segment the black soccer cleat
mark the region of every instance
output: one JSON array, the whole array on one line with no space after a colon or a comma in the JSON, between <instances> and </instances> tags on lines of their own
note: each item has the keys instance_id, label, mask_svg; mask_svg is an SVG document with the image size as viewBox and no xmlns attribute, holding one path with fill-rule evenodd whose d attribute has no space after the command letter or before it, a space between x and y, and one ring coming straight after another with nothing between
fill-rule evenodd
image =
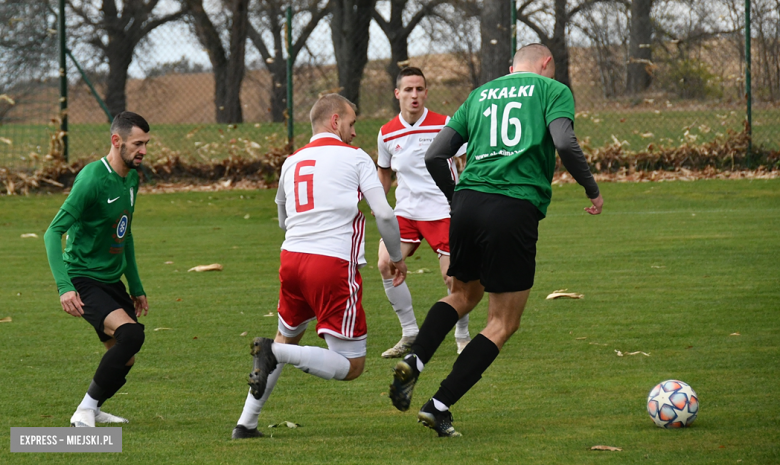
<instances>
[{"instance_id":1,"label":"black soccer cleat","mask_svg":"<svg viewBox=\"0 0 780 465\"><path fill-rule=\"evenodd\" d=\"M232 434L232 439L246 439L262 437L265 435L256 428L250 429L244 426L239 424L233 429Z\"/></svg>"},{"instance_id":2,"label":"black soccer cleat","mask_svg":"<svg viewBox=\"0 0 780 465\"><path fill-rule=\"evenodd\" d=\"M254 358L253 370L249 375L249 381L250 391L255 399L259 399L263 396L267 383L268 376L276 369L278 362L272 350L273 340L266 338L256 337L251 344L251 354Z\"/></svg>"},{"instance_id":3,"label":"black soccer cleat","mask_svg":"<svg viewBox=\"0 0 780 465\"><path fill-rule=\"evenodd\" d=\"M456 431L452 424L453 419L450 411L441 411L437 410L433 403L433 398L424 405L418 413L418 422L421 422L425 426L437 432L439 437L459 437L463 435Z\"/></svg>"},{"instance_id":4,"label":"black soccer cleat","mask_svg":"<svg viewBox=\"0 0 780 465\"><path fill-rule=\"evenodd\" d=\"M407 411L410 406L414 387L419 376L420 372L417 368L417 356L414 354L409 354L402 360L397 363L394 368L393 380L389 390L389 396L394 406L401 411Z\"/></svg>"}]
</instances>

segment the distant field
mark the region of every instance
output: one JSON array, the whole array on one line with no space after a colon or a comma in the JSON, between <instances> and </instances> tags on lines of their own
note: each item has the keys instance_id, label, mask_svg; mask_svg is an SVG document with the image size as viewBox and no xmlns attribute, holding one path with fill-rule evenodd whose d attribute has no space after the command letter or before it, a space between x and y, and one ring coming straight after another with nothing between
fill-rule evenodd
<instances>
[{"instance_id":1,"label":"distant field","mask_svg":"<svg viewBox=\"0 0 780 465\"><path fill-rule=\"evenodd\" d=\"M365 374L353 382L326 382L287 366L259 421L268 438L235 442L229 438L246 397L250 337L275 334L279 255L283 232L278 228L272 190L140 195L133 224L138 263L151 308L145 318L147 339L126 385L103 409L131 419L122 429L122 454L10 454L10 427L67 426L104 350L88 324L61 311L43 247L42 234L64 199L64 195L0 196L0 319L13 319L0 324L0 463L19 464L212 464L525 464L780 464L780 277L780 180L601 184L606 209L596 218L581 211L588 203L578 185L556 186L548 217L540 223L536 281L519 330L472 391L453 407L455 425L464 437L443 440L416 422L416 410L432 395L455 361L455 341L450 334L423 373L409 412L397 412L386 397L393 363L379 356L401 336L398 321L385 297L375 262L378 233L371 219L366 225L368 266L361 270L369 332ZM697 420L686 430L657 429L645 411L645 398L655 383L672 378L685 380L697 391L702 405ZM409 283L420 322L431 304L445 294L433 252L425 244L409 262ZM544 300L547 294L561 288L584 294L583 300ZM483 302L471 315L472 336L485 325L487 308ZM221 273L187 273L189 267L217 262L225 267ZM620 446L622 452L591 452L594 445ZM266 427L284 420L302 424L298 429ZM302 343L323 346L323 341L309 332ZM20 238L34 232L39 238Z\"/></svg>"},{"instance_id":2,"label":"distant field","mask_svg":"<svg viewBox=\"0 0 780 465\"><path fill-rule=\"evenodd\" d=\"M712 140L719 134L726 135L729 129L739 133L742 129L744 114L726 110L703 111L623 112L610 111L577 113L575 130L583 145L596 148L611 144L617 139L620 143L627 142L629 151L645 150L648 144L676 146L684 142L696 144ZM241 139L254 142L260 146L254 152L259 153L285 146L287 137L287 125L278 123L246 123L231 127L215 124L170 124L152 125L151 157L160 156L165 148L191 159L222 159L232 153L243 154ZM8 144L0 143L0 166L26 166L30 164L30 152L40 155L47 153L50 127L34 125L0 126L0 136L13 141L14 153L10 152ZM106 153L108 142L108 124L79 124L70 126L70 159L94 159ZM754 144L778 150L780 146L780 109L755 111L753 119ZM352 143L363 148L372 155L376 155L376 134L385 120L359 119L356 128L358 136ZM295 148L305 145L310 136L310 126L305 123L295 123ZM231 149L231 142L234 138L237 144Z\"/></svg>"}]
</instances>

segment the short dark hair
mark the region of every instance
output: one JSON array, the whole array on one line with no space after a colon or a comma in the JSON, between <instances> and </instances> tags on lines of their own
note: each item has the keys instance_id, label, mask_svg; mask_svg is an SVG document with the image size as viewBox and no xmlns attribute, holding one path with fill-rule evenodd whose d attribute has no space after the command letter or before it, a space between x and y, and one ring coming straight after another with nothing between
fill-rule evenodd
<instances>
[{"instance_id":1,"label":"short dark hair","mask_svg":"<svg viewBox=\"0 0 780 465\"><path fill-rule=\"evenodd\" d=\"M133 127L137 127L146 133L150 132L150 127L147 121L141 116L135 113L127 111L125 111L116 115L113 120L110 131L112 135L117 134L121 136L124 140L131 132Z\"/></svg>"},{"instance_id":2,"label":"short dark hair","mask_svg":"<svg viewBox=\"0 0 780 465\"><path fill-rule=\"evenodd\" d=\"M396 80L396 88L400 89L401 83L402 78L408 76L419 76L423 78L425 85L427 89L427 81L421 69L416 67L407 67L400 70Z\"/></svg>"}]
</instances>

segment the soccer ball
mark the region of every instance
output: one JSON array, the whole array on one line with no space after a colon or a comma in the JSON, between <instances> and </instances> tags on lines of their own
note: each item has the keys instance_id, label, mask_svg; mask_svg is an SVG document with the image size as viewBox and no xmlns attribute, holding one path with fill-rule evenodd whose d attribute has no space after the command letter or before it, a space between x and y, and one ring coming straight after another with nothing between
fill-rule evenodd
<instances>
[{"instance_id":1,"label":"soccer ball","mask_svg":"<svg viewBox=\"0 0 780 465\"><path fill-rule=\"evenodd\" d=\"M677 380L667 380L656 385L649 393L647 401L647 412L658 427L669 428L677 428L689 426L696 418L699 410L699 402L697 394L687 383Z\"/></svg>"}]
</instances>

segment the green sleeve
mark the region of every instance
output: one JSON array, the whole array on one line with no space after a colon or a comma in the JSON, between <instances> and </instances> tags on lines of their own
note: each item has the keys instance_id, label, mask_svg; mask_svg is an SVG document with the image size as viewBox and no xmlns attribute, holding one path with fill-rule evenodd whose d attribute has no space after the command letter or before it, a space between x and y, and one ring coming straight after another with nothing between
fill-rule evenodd
<instances>
[{"instance_id":1,"label":"green sleeve","mask_svg":"<svg viewBox=\"0 0 780 465\"><path fill-rule=\"evenodd\" d=\"M62 239L62 235L66 233L75 222L76 218L61 208L58 213L52 221L44 236L44 240L49 264L57 286L60 295L70 291L76 291L67 272L65 264L63 260Z\"/></svg>"},{"instance_id":2,"label":"green sleeve","mask_svg":"<svg viewBox=\"0 0 780 465\"><path fill-rule=\"evenodd\" d=\"M556 119L561 118L567 118L574 122L575 116L575 107L573 95L570 89L566 86L555 81L548 90L548 95L547 106L545 109L545 122L547 126Z\"/></svg>"},{"instance_id":3,"label":"green sleeve","mask_svg":"<svg viewBox=\"0 0 780 465\"><path fill-rule=\"evenodd\" d=\"M463 138L464 142L467 142L469 138L468 129L468 107L469 99L467 99L458 109L446 125L454 130Z\"/></svg>"},{"instance_id":4,"label":"green sleeve","mask_svg":"<svg viewBox=\"0 0 780 465\"><path fill-rule=\"evenodd\" d=\"M128 283L130 295L136 297L146 295L141 282L135 258L133 237L131 232L128 232L128 236L125 241L125 254L126 264L125 273L124 273Z\"/></svg>"}]
</instances>

